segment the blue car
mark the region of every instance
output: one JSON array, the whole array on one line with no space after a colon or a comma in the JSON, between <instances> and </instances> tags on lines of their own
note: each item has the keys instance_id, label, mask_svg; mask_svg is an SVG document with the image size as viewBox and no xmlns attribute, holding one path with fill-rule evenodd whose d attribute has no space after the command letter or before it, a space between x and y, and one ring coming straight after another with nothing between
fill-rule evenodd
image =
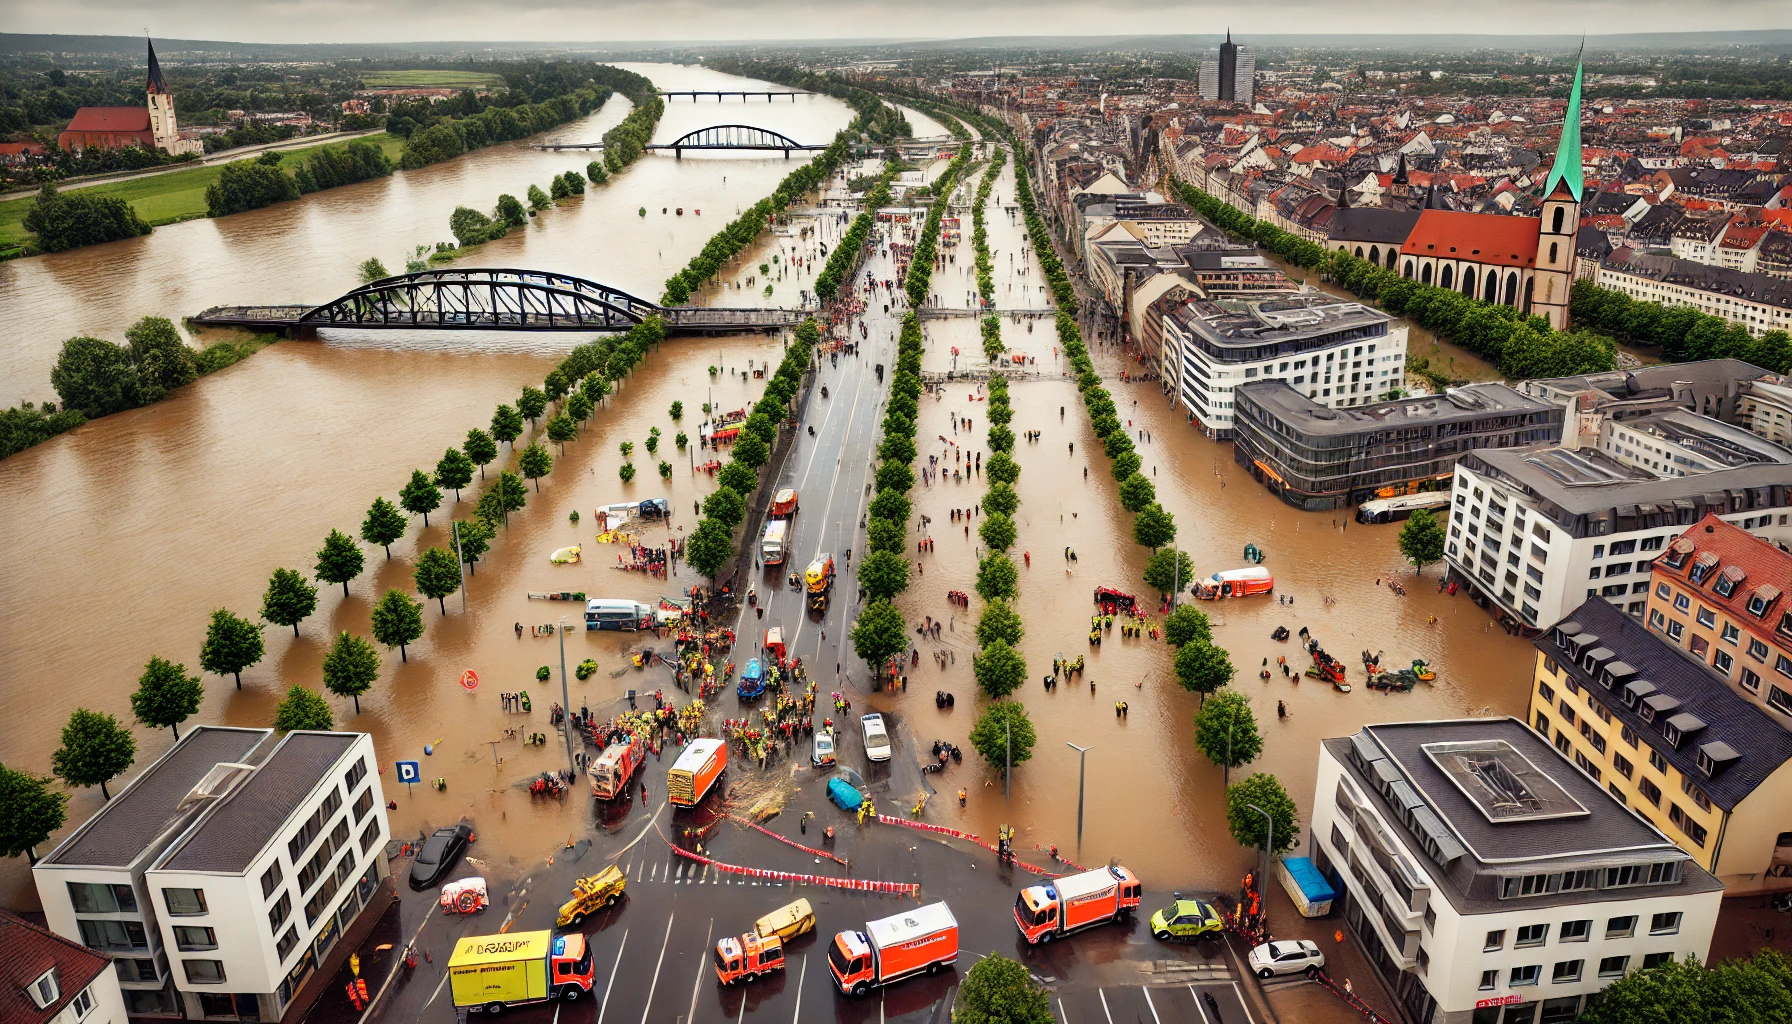
<instances>
[{"instance_id":1,"label":"blue car","mask_svg":"<svg viewBox=\"0 0 1792 1024\"><path fill-rule=\"evenodd\" d=\"M827 789L828 797L843 810L850 812L858 810L865 799L858 789L843 779L836 777L829 781Z\"/></svg>"},{"instance_id":2,"label":"blue car","mask_svg":"<svg viewBox=\"0 0 1792 1024\"><path fill-rule=\"evenodd\" d=\"M737 689L738 696L742 699L755 699L763 695L765 691L765 675L759 659L755 658L748 662L741 676Z\"/></svg>"}]
</instances>

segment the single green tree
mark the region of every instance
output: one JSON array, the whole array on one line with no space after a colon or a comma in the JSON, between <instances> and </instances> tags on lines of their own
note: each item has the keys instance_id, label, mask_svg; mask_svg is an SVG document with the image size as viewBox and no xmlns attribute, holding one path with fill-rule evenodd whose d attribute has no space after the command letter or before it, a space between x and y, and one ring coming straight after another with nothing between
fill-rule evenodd
<instances>
[{"instance_id":1,"label":"single green tree","mask_svg":"<svg viewBox=\"0 0 1792 1024\"><path fill-rule=\"evenodd\" d=\"M84 787L99 785L105 798L109 800L108 782L120 775L133 763L136 750L134 736L112 716L77 707L61 732L62 745L53 752L51 762L53 772L71 786Z\"/></svg>"},{"instance_id":2,"label":"single green tree","mask_svg":"<svg viewBox=\"0 0 1792 1024\"><path fill-rule=\"evenodd\" d=\"M1140 470L1142 463L1141 457L1135 452L1124 452L1113 460L1110 470L1113 479L1117 482L1125 481Z\"/></svg>"},{"instance_id":3,"label":"single green tree","mask_svg":"<svg viewBox=\"0 0 1792 1024\"><path fill-rule=\"evenodd\" d=\"M330 651L326 653L322 663L322 674L325 687L334 694L353 698L357 715L359 711L358 697L369 690L378 677L380 662L378 654L369 642L346 631L341 631L337 636Z\"/></svg>"},{"instance_id":4,"label":"single green tree","mask_svg":"<svg viewBox=\"0 0 1792 1024\"><path fill-rule=\"evenodd\" d=\"M471 483L474 468L474 464L468 455L460 449L448 448L437 464L433 481L437 487L454 491L456 504L460 501L460 490Z\"/></svg>"},{"instance_id":5,"label":"single green tree","mask_svg":"<svg viewBox=\"0 0 1792 1024\"><path fill-rule=\"evenodd\" d=\"M1155 488L1149 478L1135 472L1119 485L1118 492L1122 506L1128 511L1136 514L1141 512L1156 500Z\"/></svg>"},{"instance_id":6,"label":"single green tree","mask_svg":"<svg viewBox=\"0 0 1792 1024\"><path fill-rule=\"evenodd\" d=\"M519 456L519 466L522 476L534 482L536 490L539 494L539 479L551 471L553 463L551 453L537 441L525 447Z\"/></svg>"},{"instance_id":7,"label":"single green tree","mask_svg":"<svg viewBox=\"0 0 1792 1024\"><path fill-rule=\"evenodd\" d=\"M1194 639L1178 648L1173 662L1177 680L1185 689L1202 694L1203 698L1229 684L1235 673L1226 651L1205 640Z\"/></svg>"},{"instance_id":8,"label":"single green tree","mask_svg":"<svg viewBox=\"0 0 1792 1024\"><path fill-rule=\"evenodd\" d=\"M1012 486L1017 480L1020 473L1020 466L1005 452L995 452L984 462L984 476L993 483L1000 483Z\"/></svg>"},{"instance_id":9,"label":"single green tree","mask_svg":"<svg viewBox=\"0 0 1792 1024\"><path fill-rule=\"evenodd\" d=\"M997 483L990 486L982 501L982 508L987 513L1006 515L1012 517L1020 502L1017 494L1010 485Z\"/></svg>"},{"instance_id":10,"label":"single green tree","mask_svg":"<svg viewBox=\"0 0 1792 1024\"><path fill-rule=\"evenodd\" d=\"M360 282L365 285L391 276L384 264L376 257L370 257L359 264L357 269Z\"/></svg>"},{"instance_id":11,"label":"single green tree","mask_svg":"<svg viewBox=\"0 0 1792 1024\"><path fill-rule=\"evenodd\" d=\"M495 528L480 518L476 517L470 520L455 520L451 526L450 541L451 546L458 542L459 554L471 572L476 575L476 564L489 548L491 540L495 537Z\"/></svg>"},{"instance_id":12,"label":"single green tree","mask_svg":"<svg viewBox=\"0 0 1792 1024\"><path fill-rule=\"evenodd\" d=\"M950 1015L953 1024L1053 1024L1055 1020L1044 988L1034 981L1026 966L998 954L991 954L977 961L966 975ZM996 739L1002 740L999 726Z\"/></svg>"},{"instance_id":13,"label":"single green tree","mask_svg":"<svg viewBox=\"0 0 1792 1024\"><path fill-rule=\"evenodd\" d=\"M986 646L999 638L1012 647L1019 644L1025 633L1024 624L1020 616L1007 600L997 599L987 603L976 627L977 644Z\"/></svg>"},{"instance_id":14,"label":"single green tree","mask_svg":"<svg viewBox=\"0 0 1792 1024\"><path fill-rule=\"evenodd\" d=\"M486 491L475 504L475 518L494 532L498 525L507 525L507 513L502 496L494 491Z\"/></svg>"},{"instance_id":15,"label":"single green tree","mask_svg":"<svg viewBox=\"0 0 1792 1024\"><path fill-rule=\"evenodd\" d=\"M683 431L678 431L675 436L675 445L678 451L682 452L687 448L689 439L687 434Z\"/></svg>"},{"instance_id":16,"label":"single green tree","mask_svg":"<svg viewBox=\"0 0 1792 1024\"><path fill-rule=\"evenodd\" d=\"M499 477L492 487L492 492L498 495L507 518L508 512L519 511L527 505L527 488L522 479L516 473L506 470L501 472Z\"/></svg>"},{"instance_id":17,"label":"single green tree","mask_svg":"<svg viewBox=\"0 0 1792 1024\"><path fill-rule=\"evenodd\" d=\"M733 555L732 529L715 518L706 517L691 534L686 544L685 557L686 563L702 575L713 581Z\"/></svg>"},{"instance_id":18,"label":"single green tree","mask_svg":"<svg viewBox=\"0 0 1792 1024\"><path fill-rule=\"evenodd\" d=\"M992 512L985 517L978 530L979 536L992 551L1004 552L1014 544L1017 532L1014 522L1008 515Z\"/></svg>"},{"instance_id":19,"label":"single green tree","mask_svg":"<svg viewBox=\"0 0 1792 1024\"><path fill-rule=\"evenodd\" d=\"M992 699L999 699L1007 696L1024 684L1027 674L1027 666L1024 656L1004 639L996 637L983 647L981 651L973 656L973 674L984 694Z\"/></svg>"},{"instance_id":20,"label":"single green tree","mask_svg":"<svg viewBox=\"0 0 1792 1024\"><path fill-rule=\"evenodd\" d=\"M1693 956L1631 971L1601 991L1576 1020L1578 1024L1678 1024L1685 1021L1724 1021L1730 1024L1775 1024L1792 1019L1792 960L1778 950L1770 947L1757 950L1752 956L1706 965Z\"/></svg>"},{"instance_id":21,"label":"single green tree","mask_svg":"<svg viewBox=\"0 0 1792 1024\"><path fill-rule=\"evenodd\" d=\"M1036 743L1036 733L1024 706L1015 701L1000 700L989 703L979 716L970 733L970 740L973 747L993 769L1000 772L1005 764L1016 766L1030 758Z\"/></svg>"},{"instance_id":22,"label":"single green tree","mask_svg":"<svg viewBox=\"0 0 1792 1024\"><path fill-rule=\"evenodd\" d=\"M625 483L631 483L637 472L635 465L631 462L625 462L618 469L620 479Z\"/></svg>"},{"instance_id":23,"label":"single green tree","mask_svg":"<svg viewBox=\"0 0 1792 1024\"><path fill-rule=\"evenodd\" d=\"M492 435L476 428L470 430L461 449L468 459L479 466L480 476L484 480L485 467L496 458L498 451L498 444Z\"/></svg>"},{"instance_id":24,"label":"single green tree","mask_svg":"<svg viewBox=\"0 0 1792 1024\"><path fill-rule=\"evenodd\" d=\"M1203 701L1195 719L1197 745L1214 763L1229 769L1249 763L1262 752L1262 740L1247 697L1228 686L1219 690Z\"/></svg>"},{"instance_id":25,"label":"single green tree","mask_svg":"<svg viewBox=\"0 0 1792 1024\"><path fill-rule=\"evenodd\" d=\"M1423 565L1443 559L1445 544L1445 530L1430 510L1419 509L1413 512L1407 521L1398 538L1398 546L1404 557L1415 565L1415 574L1422 575Z\"/></svg>"},{"instance_id":26,"label":"single green tree","mask_svg":"<svg viewBox=\"0 0 1792 1024\"><path fill-rule=\"evenodd\" d=\"M720 470L717 475L718 484L732 489L744 497L749 496L755 491L759 482L755 468L731 461Z\"/></svg>"},{"instance_id":27,"label":"single green tree","mask_svg":"<svg viewBox=\"0 0 1792 1024\"><path fill-rule=\"evenodd\" d=\"M542 389L531 386L525 386L517 403L517 408L521 415L532 425L539 419L545 410L548 399L546 394Z\"/></svg>"},{"instance_id":28,"label":"single green tree","mask_svg":"<svg viewBox=\"0 0 1792 1024\"><path fill-rule=\"evenodd\" d=\"M241 671L259 662L266 650L261 627L247 619L238 617L224 608L218 608L212 614L200 658L201 669L218 675L230 674L234 677L237 689L241 689ZM315 604L315 591L311 601Z\"/></svg>"},{"instance_id":29,"label":"single green tree","mask_svg":"<svg viewBox=\"0 0 1792 1024\"><path fill-rule=\"evenodd\" d=\"M561 455L564 456L564 444L577 438L578 432L577 422L569 412L563 412L551 418L547 424L547 434L550 441L559 445Z\"/></svg>"},{"instance_id":30,"label":"single green tree","mask_svg":"<svg viewBox=\"0 0 1792 1024\"><path fill-rule=\"evenodd\" d=\"M907 547L906 532L902 524L880 517L870 517L867 524L867 546L869 551L887 551L897 553L905 552Z\"/></svg>"},{"instance_id":31,"label":"single green tree","mask_svg":"<svg viewBox=\"0 0 1792 1024\"><path fill-rule=\"evenodd\" d=\"M187 675L184 664L170 662L158 656L152 656L140 678L138 688L131 696L132 709L138 721L152 728L170 727L178 741L178 725L198 711L203 694L203 687L197 677Z\"/></svg>"},{"instance_id":32,"label":"single green tree","mask_svg":"<svg viewBox=\"0 0 1792 1024\"><path fill-rule=\"evenodd\" d=\"M1155 550L1174 541L1176 534L1176 528L1172 515L1159 504L1153 501L1138 513L1135 519L1133 532L1135 541L1141 545Z\"/></svg>"},{"instance_id":33,"label":"single green tree","mask_svg":"<svg viewBox=\"0 0 1792 1024\"><path fill-rule=\"evenodd\" d=\"M861 611L849 634L855 653L869 665L874 674L880 673L886 662L907 650L908 645L907 630L902 613L887 600L869 601Z\"/></svg>"},{"instance_id":34,"label":"single green tree","mask_svg":"<svg viewBox=\"0 0 1792 1024\"><path fill-rule=\"evenodd\" d=\"M770 449L764 440L756 435L743 431L734 444L734 461L756 470L765 464L770 455Z\"/></svg>"},{"instance_id":35,"label":"single green tree","mask_svg":"<svg viewBox=\"0 0 1792 1024\"><path fill-rule=\"evenodd\" d=\"M662 480L669 481L673 473L673 467L671 463L661 459L658 463L658 474Z\"/></svg>"},{"instance_id":36,"label":"single green tree","mask_svg":"<svg viewBox=\"0 0 1792 1024\"><path fill-rule=\"evenodd\" d=\"M30 863L35 864L37 860L35 848L45 843L66 821L67 793L49 789L54 777L35 775L0 765L0 855L15 857L25 853Z\"/></svg>"},{"instance_id":37,"label":"single green tree","mask_svg":"<svg viewBox=\"0 0 1792 1024\"><path fill-rule=\"evenodd\" d=\"M288 691L285 697L276 708L273 727L282 734L297 730L324 731L330 730L334 724L333 715L327 702L318 694L302 686L294 684Z\"/></svg>"},{"instance_id":38,"label":"single green tree","mask_svg":"<svg viewBox=\"0 0 1792 1024\"><path fill-rule=\"evenodd\" d=\"M593 412L595 407L593 400L584 392L580 391L572 394L567 400L565 406L565 414L572 419L576 435L577 425L589 419Z\"/></svg>"},{"instance_id":39,"label":"single green tree","mask_svg":"<svg viewBox=\"0 0 1792 1024\"><path fill-rule=\"evenodd\" d=\"M1164 632L1166 641L1174 647L1180 647L1197 640L1211 643L1212 638L1211 624L1207 615L1192 605L1179 605L1165 620Z\"/></svg>"},{"instance_id":40,"label":"single green tree","mask_svg":"<svg viewBox=\"0 0 1792 1024\"><path fill-rule=\"evenodd\" d=\"M1192 560L1186 552L1174 549L1158 549L1151 557L1143 573L1143 581L1166 597L1190 586L1193 574Z\"/></svg>"},{"instance_id":41,"label":"single green tree","mask_svg":"<svg viewBox=\"0 0 1792 1024\"><path fill-rule=\"evenodd\" d=\"M660 438L659 433L653 433L647 438L644 444L646 451L650 454L657 454Z\"/></svg>"},{"instance_id":42,"label":"single green tree","mask_svg":"<svg viewBox=\"0 0 1792 1024\"><path fill-rule=\"evenodd\" d=\"M521 434L523 427L523 416L517 409L507 404L500 404L494 413L491 425L491 436L500 443L513 443Z\"/></svg>"},{"instance_id":43,"label":"single green tree","mask_svg":"<svg viewBox=\"0 0 1792 1024\"><path fill-rule=\"evenodd\" d=\"M866 556L858 568L859 583L865 590L868 597L873 600L887 600L905 591L908 585L910 565L905 554L897 554L880 550Z\"/></svg>"},{"instance_id":44,"label":"single green tree","mask_svg":"<svg viewBox=\"0 0 1792 1024\"><path fill-rule=\"evenodd\" d=\"M422 514L426 529L428 526L428 514L440 507L441 501L441 494L429 476L421 470L413 470L413 474L400 493L400 499L404 509L412 514Z\"/></svg>"},{"instance_id":45,"label":"single green tree","mask_svg":"<svg viewBox=\"0 0 1792 1024\"><path fill-rule=\"evenodd\" d=\"M1012 600L1018 595L1018 570L1006 554L996 553L982 559L979 563L976 580L976 590L986 601L1001 598Z\"/></svg>"},{"instance_id":46,"label":"single green tree","mask_svg":"<svg viewBox=\"0 0 1792 1024\"><path fill-rule=\"evenodd\" d=\"M1231 835L1240 846L1261 847L1268 841L1271 821L1274 827L1272 855L1293 849L1300 832L1297 807L1276 777L1267 773L1257 773L1227 787L1227 818ZM1670 1018L1675 1021L1706 1019L1693 1015ZM1639 1018L1619 1017L1612 1020L1634 1024ZM1268 821L1256 808L1260 808L1271 816Z\"/></svg>"},{"instance_id":47,"label":"single green tree","mask_svg":"<svg viewBox=\"0 0 1792 1024\"><path fill-rule=\"evenodd\" d=\"M445 549L432 547L419 557L414 568L414 580L418 592L427 598L438 600L442 614L446 615L445 598L460 588L460 571L459 564L454 555Z\"/></svg>"},{"instance_id":48,"label":"single green tree","mask_svg":"<svg viewBox=\"0 0 1792 1024\"><path fill-rule=\"evenodd\" d=\"M373 637L389 649L400 648L402 661L408 661L407 645L419 638L424 633L423 605L398 589L388 589L371 610L371 628Z\"/></svg>"},{"instance_id":49,"label":"single green tree","mask_svg":"<svg viewBox=\"0 0 1792 1024\"><path fill-rule=\"evenodd\" d=\"M675 401L670 404L669 415L672 420L676 422L682 419L683 407L682 401Z\"/></svg>"},{"instance_id":50,"label":"single green tree","mask_svg":"<svg viewBox=\"0 0 1792 1024\"><path fill-rule=\"evenodd\" d=\"M371 544L381 546L390 559L389 545L403 536L408 526L408 519L400 509L382 496L375 499L360 529L361 539Z\"/></svg>"},{"instance_id":51,"label":"single green tree","mask_svg":"<svg viewBox=\"0 0 1792 1024\"><path fill-rule=\"evenodd\" d=\"M318 552L314 575L321 582L343 585L345 596L349 594L348 583L360 574L364 567L364 553L348 535L338 530L332 530L326 539L324 546Z\"/></svg>"},{"instance_id":52,"label":"single green tree","mask_svg":"<svg viewBox=\"0 0 1792 1024\"><path fill-rule=\"evenodd\" d=\"M273 572L265 592L261 616L273 624L293 627L295 637L299 635L298 624L315 610L317 603L317 590L296 570L281 568Z\"/></svg>"},{"instance_id":53,"label":"single green tree","mask_svg":"<svg viewBox=\"0 0 1792 1024\"><path fill-rule=\"evenodd\" d=\"M730 531L743 521L745 513L745 499L739 494L729 487L723 486L718 488L704 499L701 508L705 516L716 520Z\"/></svg>"},{"instance_id":54,"label":"single green tree","mask_svg":"<svg viewBox=\"0 0 1792 1024\"><path fill-rule=\"evenodd\" d=\"M565 372L557 367L546 375L542 389L548 401L557 401L566 396L570 388L570 383Z\"/></svg>"}]
</instances>

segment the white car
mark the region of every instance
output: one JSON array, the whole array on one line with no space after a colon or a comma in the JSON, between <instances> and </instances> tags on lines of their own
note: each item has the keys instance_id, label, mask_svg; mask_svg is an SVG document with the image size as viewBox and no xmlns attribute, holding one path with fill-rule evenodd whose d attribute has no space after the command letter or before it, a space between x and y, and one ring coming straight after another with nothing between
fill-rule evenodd
<instances>
[{"instance_id":1,"label":"white car","mask_svg":"<svg viewBox=\"0 0 1792 1024\"><path fill-rule=\"evenodd\" d=\"M814 738L812 758L812 765L818 767L827 767L835 764L835 745L833 735L829 732L824 730L815 733Z\"/></svg>"},{"instance_id":2,"label":"white car","mask_svg":"<svg viewBox=\"0 0 1792 1024\"><path fill-rule=\"evenodd\" d=\"M1322 968L1326 965L1324 955L1313 941L1306 940L1292 941L1274 941L1256 946L1248 953L1248 962L1251 970L1261 978L1268 978L1278 975L1304 972L1309 968Z\"/></svg>"},{"instance_id":3,"label":"white car","mask_svg":"<svg viewBox=\"0 0 1792 1024\"><path fill-rule=\"evenodd\" d=\"M889 761L892 755L891 742L881 714L873 713L862 716L861 722L867 759L873 762Z\"/></svg>"}]
</instances>

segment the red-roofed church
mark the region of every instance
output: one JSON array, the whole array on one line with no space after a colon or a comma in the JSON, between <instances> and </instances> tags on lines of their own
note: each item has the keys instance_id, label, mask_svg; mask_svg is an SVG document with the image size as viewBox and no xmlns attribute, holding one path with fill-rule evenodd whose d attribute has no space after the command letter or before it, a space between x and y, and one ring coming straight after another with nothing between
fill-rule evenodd
<instances>
[{"instance_id":1,"label":"red-roofed church","mask_svg":"<svg viewBox=\"0 0 1792 1024\"><path fill-rule=\"evenodd\" d=\"M151 43L148 48L147 101L145 107L83 107L78 110L68 126L58 136L58 145L66 151L75 152L88 148L120 148L135 145L176 155L203 152L203 145L199 141L181 138L177 125L172 92L163 74Z\"/></svg>"}]
</instances>

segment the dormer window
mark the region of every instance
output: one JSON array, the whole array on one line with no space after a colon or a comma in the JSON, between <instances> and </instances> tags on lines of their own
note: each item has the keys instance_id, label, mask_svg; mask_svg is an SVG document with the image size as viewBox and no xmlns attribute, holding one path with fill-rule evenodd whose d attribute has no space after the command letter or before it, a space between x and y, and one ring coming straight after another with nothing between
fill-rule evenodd
<instances>
[{"instance_id":1,"label":"dormer window","mask_svg":"<svg viewBox=\"0 0 1792 1024\"><path fill-rule=\"evenodd\" d=\"M1764 584L1755 589L1749 596L1746 607L1749 613L1759 618L1765 618L1769 610L1780 595L1777 588L1769 584Z\"/></svg>"},{"instance_id":2,"label":"dormer window","mask_svg":"<svg viewBox=\"0 0 1792 1024\"><path fill-rule=\"evenodd\" d=\"M1725 568L1719 575L1713 586L1714 592L1721 597L1729 598L1734 594L1738 585L1745 579L1746 573L1740 566L1732 565Z\"/></svg>"},{"instance_id":3,"label":"dormer window","mask_svg":"<svg viewBox=\"0 0 1792 1024\"><path fill-rule=\"evenodd\" d=\"M55 1004L60 998L60 991L56 968L52 968L39 976L30 984L28 992L34 1004L40 1009L47 1009Z\"/></svg>"},{"instance_id":4,"label":"dormer window","mask_svg":"<svg viewBox=\"0 0 1792 1024\"><path fill-rule=\"evenodd\" d=\"M1701 584L1710 576L1717 566L1719 561L1719 556L1711 551L1699 555L1690 568L1688 575L1691 582L1695 584Z\"/></svg>"},{"instance_id":5,"label":"dormer window","mask_svg":"<svg viewBox=\"0 0 1792 1024\"><path fill-rule=\"evenodd\" d=\"M1698 767L1709 777L1715 777L1740 760L1740 754L1726 743L1719 739L1699 745L1697 756Z\"/></svg>"},{"instance_id":6,"label":"dormer window","mask_svg":"<svg viewBox=\"0 0 1792 1024\"><path fill-rule=\"evenodd\" d=\"M1684 567L1695 549L1695 545L1692 541L1683 538L1670 545L1666 553L1662 556L1661 560L1667 567L1678 570Z\"/></svg>"}]
</instances>

